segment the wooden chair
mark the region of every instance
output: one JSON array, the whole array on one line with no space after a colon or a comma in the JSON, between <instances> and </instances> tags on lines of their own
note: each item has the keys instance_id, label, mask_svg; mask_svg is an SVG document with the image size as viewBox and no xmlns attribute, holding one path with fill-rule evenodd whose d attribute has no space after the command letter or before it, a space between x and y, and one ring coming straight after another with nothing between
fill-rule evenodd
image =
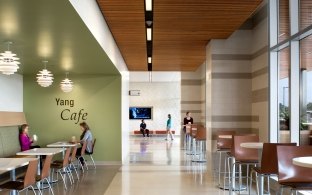
<instances>
[{"instance_id":1,"label":"wooden chair","mask_svg":"<svg viewBox=\"0 0 312 195\"><path fill-rule=\"evenodd\" d=\"M312 146L277 146L278 169L278 181L280 185L279 194L282 194L283 187L287 187L291 189L291 194L297 194L297 190L312 190L312 169L303 167L297 166L293 164L292 159L298 157L312 156Z\"/></svg>"},{"instance_id":2,"label":"wooden chair","mask_svg":"<svg viewBox=\"0 0 312 195\"><path fill-rule=\"evenodd\" d=\"M69 168L69 158L71 150L70 146L69 148L66 149L65 155L63 160L61 161L55 161L51 163L51 168L54 170L56 170L57 175L60 175L63 181L65 190L67 190L66 182L65 181L65 176L64 178L63 173L67 174L67 175L69 179L71 184L73 183L73 177Z\"/></svg>"},{"instance_id":3,"label":"wooden chair","mask_svg":"<svg viewBox=\"0 0 312 195\"><path fill-rule=\"evenodd\" d=\"M74 146L69 160L69 164L70 168L74 170L76 174L78 180L79 180L79 176L77 170L77 168L74 164L75 161L77 161L76 155L77 151L77 146L78 145Z\"/></svg>"},{"instance_id":4,"label":"wooden chair","mask_svg":"<svg viewBox=\"0 0 312 195\"><path fill-rule=\"evenodd\" d=\"M259 190L258 181L260 178L260 185L261 183L260 189L261 187L263 191L263 183L264 177L267 177L267 183L268 181L267 188L267 192L270 192L270 188L269 181L270 176L273 176L278 174L278 166L277 151L277 147L280 146L296 146L296 143L264 143L262 152L261 163L260 167L254 167L251 172L250 183L249 189L251 189L252 181L252 176L254 172L256 174L257 194L259 194Z\"/></svg>"},{"instance_id":5,"label":"wooden chair","mask_svg":"<svg viewBox=\"0 0 312 195\"><path fill-rule=\"evenodd\" d=\"M18 194L22 191L29 188L36 194L35 189L34 191L33 185L36 185L36 175L38 163L38 158L37 160L33 160L29 162L24 179L21 181L9 181L5 183L0 185L0 189L18 190Z\"/></svg>"},{"instance_id":6,"label":"wooden chair","mask_svg":"<svg viewBox=\"0 0 312 195\"><path fill-rule=\"evenodd\" d=\"M96 141L96 139L94 139L94 141L92 143L92 150L93 151L89 152L85 149L87 148L87 144L86 140L83 144L81 151L81 155L76 157L79 158L77 159L81 158L86 162L86 160L84 156L88 155L92 161L94 168L95 170L96 168L95 162L92 155L93 154ZM86 168L88 171L88 167L87 163L85 163L86 164Z\"/></svg>"},{"instance_id":7,"label":"wooden chair","mask_svg":"<svg viewBox=\"0 0 312 195\"><path fill-rule=\"evenodd\" d=\"M250 165L255 167L258 163L259 156L258 155L258 151L259 150L255 149L244 148L240 146L241 143L252 142L259 142L259 137L258 135L254 135L250 134L252 135L246 135L234 136L231 151L231 156L228 160L228 164L230 164L230 159L234 160L235 158L235 163L232 163L232 167L229 167L230 172L229 175L230 180L229 185L229 190L237 190L232 188L235 186L235 179L236 177L231 176L231 172L235 170L235 166L238 165L239 169L239 195L241 191L242 181L243 176L242 175L242 165L246 165L247 169L246 176L246 181L248 187L248 185L249 179L248 181L249 173L249 167Z\"/></svg>"},{"instance_id":8,"label":"wooden chair","mask_svg":"<svg viewBox=\"0 0 312 195\"><path fill-rule=\"evenodd\" d=\"M227 161L225 157L224 158L224 162L222 163L222 155L225 156L225 154L231 151L233 135L234 136L236 133L235 131L218 131L217 134L217 150L216 152L219 157L218 160L217 164L218 166L218 172L217 170L218 176L218 186L221 188L225 189L225 179L228 177L226 176L229 172L229 170L227 168ZM223 188L221 185L221 177L223 174ZM224 136L231 136L231 139L223 138L221 137ZM222 169L222 165L223 163L223 171L220 169Z\"/></svg>"},{"instance_id":9,"label":"wooden chair","mask_svg":"<svg viewBox=\"0 0 312 195\"><path fill-rule=\"evenodd\" d=\"M53 155L47 155L45 159L42 171L41 170L41 175L37 175L36 177L36 181L39 182L46 181L52 194L54 195L54 193L52 187L51 187L49 179L48 179L50 175L51 162L52 162Z\"/></svg>"},{"instance_id":10,"label":"wooden chair","mask_svg":"<svg viewBox=\"0 0 312 195\"><path fill-rule=\"evenodd\" d=\"M195 153L194 153L192 161L195 162L206 162L206 155L205 157L206 149L206 144L205 146L206 140L206 128L202 126L198 126L197 132L195 136ZM199 145L198 149L200 150L198 152L197 150L197 145ZM198 154L198 159L197 157Z\"/></svg>"}]
</instances>

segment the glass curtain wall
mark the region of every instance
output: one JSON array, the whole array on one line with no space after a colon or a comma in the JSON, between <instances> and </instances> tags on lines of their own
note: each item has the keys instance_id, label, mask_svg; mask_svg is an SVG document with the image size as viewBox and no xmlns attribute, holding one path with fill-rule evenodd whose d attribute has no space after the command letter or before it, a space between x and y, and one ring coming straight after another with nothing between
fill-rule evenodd
<instances>
[{"instance_id":1,"label":"glass curtain wall","mask_svg":"<svg viewBox=\"0 0 312 195\"><path fill-rule=\"evenodd\" d=\"M269 0L269 13L270 59L270 125L270 142L296 142L302 145L312 145L312 83L312 0Z\"/></svg>"},{"instance_id":2,"label":"glass curtain wall","mask_svg":"<svg viewBox=\"0 0 312 195\"><path fill-rule=\"evenodd\" d=\"M287 47L277 52L279 53L278 58L279 56L279 74L278 87L279 93L278 91L279 103L279 135L279 142L285 143L290 142L290 103L289 99L290 85L289 86L290 80L290 51L289 47Z\"/></svg>"}]
</instances>

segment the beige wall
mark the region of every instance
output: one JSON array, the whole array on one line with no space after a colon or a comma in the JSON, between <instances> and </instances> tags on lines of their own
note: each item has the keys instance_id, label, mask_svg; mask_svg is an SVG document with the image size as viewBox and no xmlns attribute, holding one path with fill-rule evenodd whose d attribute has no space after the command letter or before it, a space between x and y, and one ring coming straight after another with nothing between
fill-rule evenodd
<instances>
[{"instance_id":1,"label":"beige wall","mask_svg":"<svg viewBox=\"0 0 312 195\"><path fill-rule=\"evenodd\" d=\"M262 142L268 140L268 102L267 98L268 88L267 69L268 65L267 52L267 18L266 7L264 7L248 21L244 27L234 32L228 39L216 40L211 40L206 48L206 118L208 141L207 149L211 151L215 150L215 135L217 131L224 130L234 130L238 133L258 133Z\"/></svg>"},{"instance_id":2,"label":"beige wall","mask_svg":"<svg viewBox=\"0 0 312 195\"><path fill-rule=\"evenodd\" d=\"M205 65L204 63L194 72L182 72L181 75L181 123L183 123L183 118L184 118L187 111L191 112L195 124L200 124L205 126L205 98L206 100L205 93Z\"/></svg>"},{"instance_id":3,"label":"beige wall","mask_svg":"<svg viewBox=\"0 0 312 195\"><path fill-rule=\"evenodd\" d=\"M149 83L139 82L130 82L129 89L132 90L140 90L140 96L129 96L129 102L130 106L137 107L153 107L153 115L151 120L145 120L148 129L153 130L166 130L166 123L168 114L171 114L172 118L172 130L176 130L176 133L179 134L181 128L180 123L180 94L181 96L180 87L180 82L153 82ZM130 120L129 124L130 128L130 133L133 133L133 130L138 130L141 122L141 120Z\"/></svg>"},{"instance_id":4,"label":"beige wall","mask_svg":"<svg viewBox=\"0 0 312 195\"><path fill-rule=\"evenodd\" d=\"M252 47L253 54L251 62L252 68L252 115L259 116L259 121L252 122L252 128L258 130L260 139L262 141L268 141L268 80L268 48L267 50L268 44L268 32L267 25L268 21L266 17L266 11L265 7L260 11L264 13L262 15L261 13L262 19L258 19L259 23L253 28L252 33L253 42Z\"/></svg>"}]
</instances>

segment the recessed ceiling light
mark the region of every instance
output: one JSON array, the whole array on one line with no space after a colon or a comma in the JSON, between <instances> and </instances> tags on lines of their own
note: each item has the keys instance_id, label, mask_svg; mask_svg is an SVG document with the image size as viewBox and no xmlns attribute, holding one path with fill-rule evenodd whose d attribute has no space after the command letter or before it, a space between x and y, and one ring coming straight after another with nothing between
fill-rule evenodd
<instances>
[{"instance_id":1,"label":"recessed ceiling light","mask_svg":"<svg viewBox=\"0 0 312 195\"><path fill-rule=\"evenodd\" d=\"M148 57L148 63L152 63L152 57Z\"/></svg>"},{"instance_id":2,"label":"recessed ceiling light","mask_svg":"<svg viewBox=\"0 0 312 195\"><path fill-rule=\"evenodd\" d=\"M152 0L145 0L145 7L146 11L152 11Z\"/></svg>"},{"instance_id":3,"label":"recessed ceiling light","mask_svg":"<svg viewBox=\"0 0 312 195\"><path fill-rule=\"evenodd\" d=\"M148 28L146 29L147 37L147 41L151 41L152 39L152 28Z\"/></svg>"}]
</instances>

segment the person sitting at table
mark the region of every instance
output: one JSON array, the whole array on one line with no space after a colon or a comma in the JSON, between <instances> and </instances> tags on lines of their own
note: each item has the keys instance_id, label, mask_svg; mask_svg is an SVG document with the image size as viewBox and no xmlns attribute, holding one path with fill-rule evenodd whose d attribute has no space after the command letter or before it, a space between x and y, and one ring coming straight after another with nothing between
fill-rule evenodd
<instances>
[{"instance_id":1,"label":"person sitting at table","mask_svg":"<svg viewBox=\"0 0 312 195\"><path fill-rule=\"evenodd\" d=\"M28 133L29 125L27 124L22 124L20 128L19 139L21 147L21 151L23 151L35 148L40 148L40 146L36 145L31 145L34 143L34 139L33 141L32 138L29 137Z\"/></svg>"},{"instance_id":2,"label":"person sitting at table","mask_svg":"<svg viewBox=\"0 0 312 195\"><path fill-rule=\"evenodd\" d=\"M143 118L141 122L142 122L140 125L140 130L143 135L144 138L145 136L145 132L148 138L149 136L149 131L150 130L146 129L146 124L144 120Z\"/></svg>"},{"instance_id":3,"label":"person sitting at table","mask_svg":"<svg viewBox=\"0 0 312 195\"><path fill-rule=\"evenodd\" d=\"M91 131L87 123L85 122L83 122L79 124L81 129L82 133L80 137L80 141L79 141L82 146L84 142L87 142L87 144L86 148L85 153L91 153L92 151L92 141L93 139ZM81 157L81 149L83 148L78 148L77 150L76 157ZM83 166L84 164L84 160L83 158L79 158L80 161Z\"/></svg>"}]
</instances>

